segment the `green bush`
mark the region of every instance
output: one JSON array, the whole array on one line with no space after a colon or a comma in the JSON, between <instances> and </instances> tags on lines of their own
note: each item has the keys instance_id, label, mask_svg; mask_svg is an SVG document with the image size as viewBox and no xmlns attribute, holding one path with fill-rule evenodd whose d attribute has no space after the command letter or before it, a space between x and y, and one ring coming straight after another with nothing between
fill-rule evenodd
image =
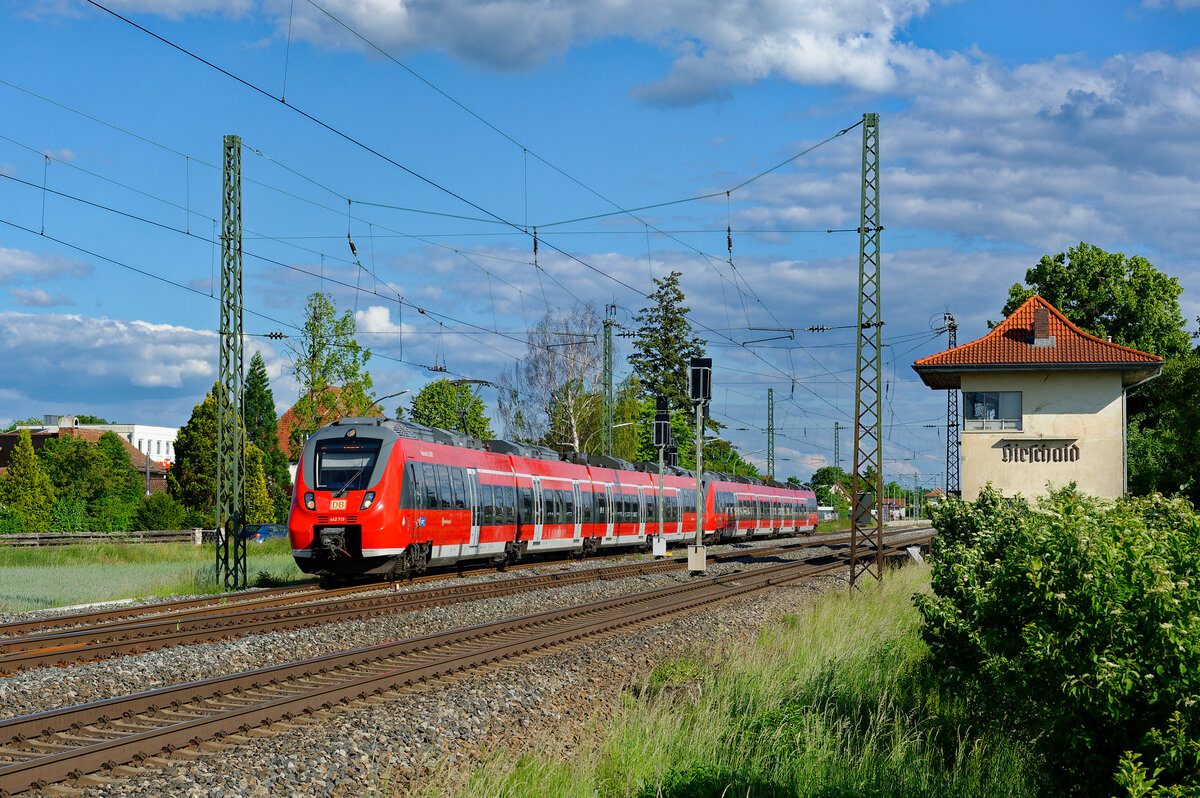
<instances>
[{"instance_id":1,"label":"green bush","mask_svg":"<svg viewBox=\"0 0 1200 798\"><path fill-rule=\"evenodd\" d=\"M167 493L159 492L141 498L133 518L133 526L139 530L174 530L187 528L184 524L186 509Z\"/></svg>"},{"instance_id":2,"label":"green bush","mask_svg":"<svg viewBox=\"0 0 1200 798\"><path fill-rule=\"evenodd\" d=\"M1123 787L1130 795L1153 794L1172 795L1200 789L1200 752L1193 739L1200 727L1200 519L1186 501L1152 497L1107 503L1085 498L1068 489L1053 494L1032 507L1022 501L1005 500L989 488L972 504L948 500L935 514L933 596L916 598L934 665L946 682L964 690L981 721L1012 723L1040 747L1060 791L1091 795Z\"/></svg>"},{"instance_id":3,"label":"green bush","mask_svg":"<svg viewBox=\"0 0 1200 798\"><path fill-rule=\"evenodd\" d=\"M20 534L23 530L23 525L21 516L16 510L0 505L0 535L5 535Z\"/></svg>"},{"instance_id":4,"label":"green bush","mask_svg":"<svg viewBox=\"0 0 1200 798\"><path fill-rule=\"evenodd\" d=\"M89 531L87 521L86 507L83 501L76 497L68 496L60 496L54 503L52 529L55 533L80 534Z\"/></svg>"}]
</instances>

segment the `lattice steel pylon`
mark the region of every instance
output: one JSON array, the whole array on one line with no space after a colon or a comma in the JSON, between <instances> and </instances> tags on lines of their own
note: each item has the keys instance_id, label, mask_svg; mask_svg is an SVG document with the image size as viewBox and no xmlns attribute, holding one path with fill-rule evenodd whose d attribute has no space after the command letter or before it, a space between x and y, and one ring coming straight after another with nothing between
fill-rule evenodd
<instances>
[{"instance_id":1,"label":"lattice steel pylon","mask_svg":"<svg viewBox=\"0 0 1200 798\"><path fill-rule=\"evenodd\" d=\"M239 535L242 525L245 487L242 410L243 382L243 309L241 199L241 141L239 136L227 134L224 138L224 169L222 215L222 253L219 372L216 401L218 412L218 440L216 484L217 500L216 570L218 579L227 588L245 587L247 583L246 541Z\"/></svg>"},{"instance_id":2,"label":"lattice steel pylon","mask_svg":"<svg viewBox=\"0 0 1200 798\"><path fill-rule=\"evenodd\" d=\"M774 405L773 392L773 388L768 388L767 421L767 478L772 481L775 476L775 439L773 413Z\"/></svg>"},{"instance_id":3,"label":"lattice steel pylon","mask_svg":"<svg viewBox=\"0 0 1200 798\"><path fill-rule=\"evenodd\" d=\"M950 388L947 392L947 433L946 456L946 496L961 497L960 452L960 427L958 389ZM949 349L956 348L956 333L957 325L953 315L947 312L944 316L948 333Z\"/></svg>"},{"instance_id":4,"label":"lattice steel pylon","mask_svg":"<svg viewBox=\"0 0 1200 798\"><path fill-rule=\"evenodd\" d=\"M604 426L603 443L603 453L607 456L612 457L614 448L613 431L614 421L613 354L613 327L616 308L615 304L606 305L606 316L604 322L603 361L604 405L603 422Z\"/></svg>"},{"instance_id":5,"label":"lattice steel pylon","mask_svg":"<svg viewBox=\"0 0 1200 798\"><path fill-rule=\"evenodd\" d=\"M853 477L853 513L851 531L850 590L855 589L858 574L869 574L882 581L883 572L882 421L882 365L880 277L879 137L878 114L866 113L863 118L862 173L860 227L858 330L857 340ZM860 536L871 550L864 558L859 555ZM872 494L869 501L859 498L864 491Z\"/></svg>"}]
</instances>

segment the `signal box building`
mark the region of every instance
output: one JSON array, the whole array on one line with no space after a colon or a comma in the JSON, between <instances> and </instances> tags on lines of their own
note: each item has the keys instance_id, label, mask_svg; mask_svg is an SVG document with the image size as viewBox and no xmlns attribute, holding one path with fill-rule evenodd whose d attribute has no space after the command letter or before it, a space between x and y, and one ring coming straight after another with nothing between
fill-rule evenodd
<instances>
[{"instance_id":1,"label":"signal box building","mask_svg":"<svg viewBox=\"0 0 1200 798\"><path fill-rule=\"evenodd\" d=\"M1042 297L1033 296L983 338L915 361L913 368L931 389L961 391L960 469L962 498L973 501L988 482L1009 497L1019 493L1027 497L1046 494L1048 488L1075 482L1080 491L1097 497L1116 498L1127 491L1126 392L1159 375L1163 359L1083 332Z\"/></svg>"}]
</instances>

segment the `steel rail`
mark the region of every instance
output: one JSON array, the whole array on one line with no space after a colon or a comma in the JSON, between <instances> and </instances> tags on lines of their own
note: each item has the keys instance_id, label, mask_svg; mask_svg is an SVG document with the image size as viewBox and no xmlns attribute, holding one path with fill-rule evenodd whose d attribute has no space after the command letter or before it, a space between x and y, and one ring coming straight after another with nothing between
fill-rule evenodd
<instances>
[{"instance_id":1,"label":"steel rail","mask_svg":"<svg viewBox=\"0 0 1200 798\"><path fill-rule=\"evenodd\" d=\"M0 747L0 756L28 758L0 767L0 792L11 794L216 737L372 695L612 631L709 603L845 567L848 558L826 555L666 587L627 596L356 650L39 714L0 723L0 740L14 741ZM70 728L82 733L86 745L64 751ZM160 714L175 721L162 728L146 729ZM316 686L301 681L316 674L328 684ZM203 702L209 703L209 716L194 717ZM292 682L292 695L277 694ZM338 680L336 670L347 670L348 678ZM56 739L39 744L34 735ZM414 658L406 663L394 661L403 655ZM247 693L265 689L264 695L254 696Z\"/></svg>"},{"instance_id":2,"label":"steel rail","mask_svg":"<svg viewBox=\"0 0 1200 798\"><path fill-rule=\"evenodd\" d=\"M49 665L65 665L175 646L247 636L268 631L303 628L318 625L508 595L599 580L609 580L684 568L686 558L674 558L647 563L637 563L563 572L468 585L444 586L395 594L390 593L347 598L318 600L280 610L275 606L288 600L277 598L248 610L242 605L218 614L199 614L200 610L148 621L114 624L0 641L0 674ZM716 560L763 558L796 549L844 546L846 539L795 542L769 548L740 549L715 555Z\"/></svg>"},{"instance_id":3,"label":"steel rail","mask_svg":"<svg viewBox=\"0 0 1200 798\"><path fill-rule=\"evenodd\" d=\"M380 583L350 585L339 588L322 588L315 585L297 585L220 594L216 596L170 601L144 605L125 605L92 611L40 617L33 619L0 623L0 641L30 632L41 632L57 628L91 626L122 622L133 618L208 609L213 612L219 612L236 604L261 606L277 597L290 597L294 600L304 600L308 594L326 597L378 590ZM422 582L492 572L501 572L543 566L564 560L558 559L540 559L536 561L501 565L459 565L411 578L408 582ZM592 555L593 558L613 558L629 555L627 548L618 551L602 550ZM839 534L848 530L834 530L820 535Z\"/></svg>"}]
</instances>

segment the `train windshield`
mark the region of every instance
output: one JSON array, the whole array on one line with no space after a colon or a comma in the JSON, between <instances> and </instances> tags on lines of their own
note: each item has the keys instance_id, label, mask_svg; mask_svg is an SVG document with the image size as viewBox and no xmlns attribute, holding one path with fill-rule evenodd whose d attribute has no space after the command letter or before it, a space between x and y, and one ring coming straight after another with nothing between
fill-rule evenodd
<instances>
[{"instance_id":1,"label":"train windshield","mask_svg":"<svg viewBox=\"0 0 1200 798\"><path fill-rule=\"evenodd\" d=\"M316 489L338 492L353 490L364 490L369 486L372 473L380 451L382 440L367 438L357 438L319 441L315 453Z\"/></svg>"}]
</instances>

